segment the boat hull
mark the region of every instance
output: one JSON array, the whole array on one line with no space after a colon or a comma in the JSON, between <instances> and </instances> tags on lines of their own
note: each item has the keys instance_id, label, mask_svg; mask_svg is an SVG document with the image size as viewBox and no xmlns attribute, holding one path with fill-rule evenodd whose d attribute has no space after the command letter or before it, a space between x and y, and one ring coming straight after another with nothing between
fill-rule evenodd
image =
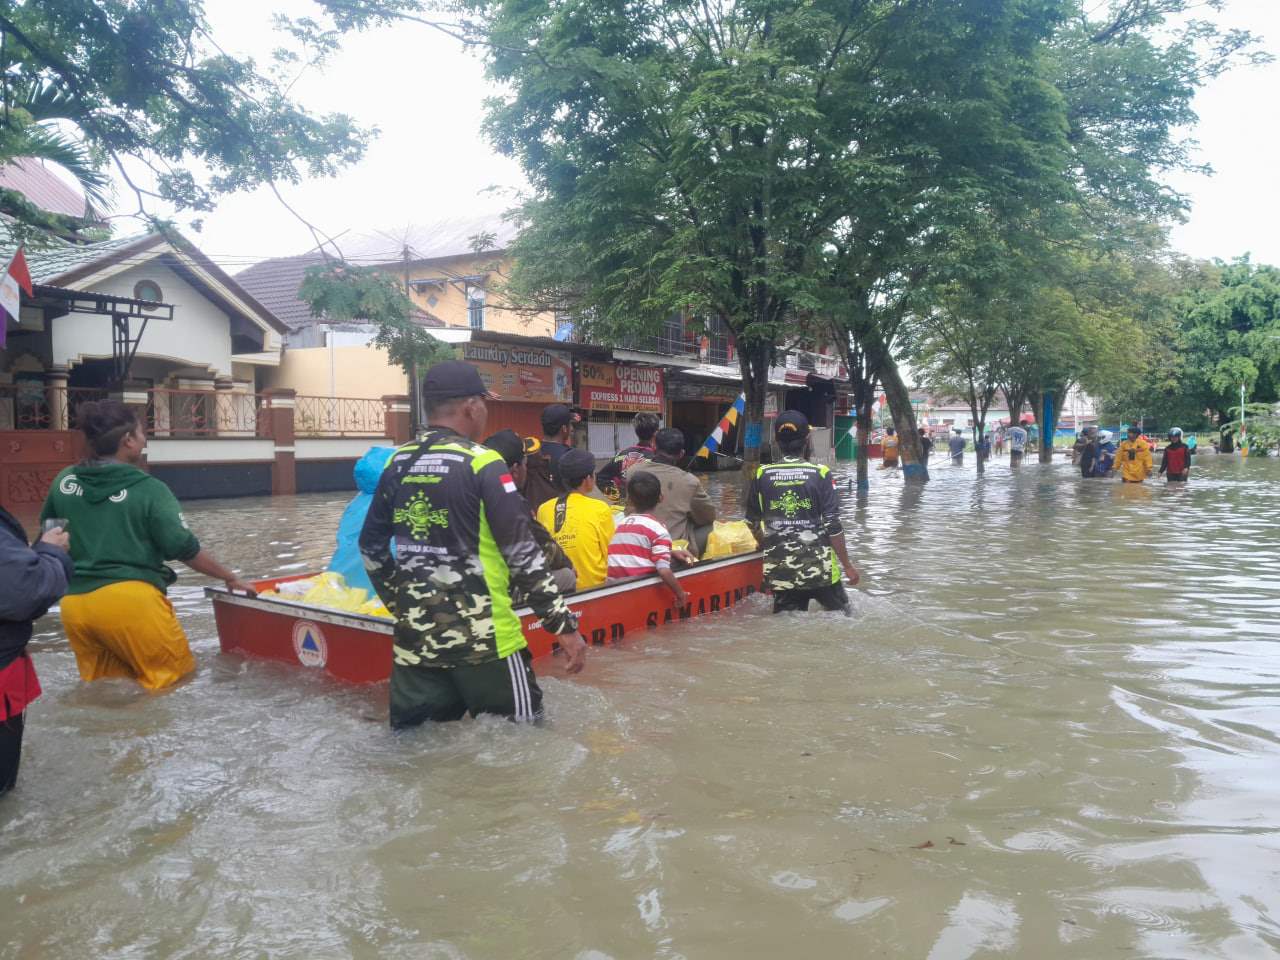
<instances>
[{"instance_id":1,"label":"boat hull","mask_svg":"<svg viewBox=\"0 0 1280 960\"><path fill-rule=\"evenodd\" d=\"M392 621L279 599L235 595L221 587L208 587L205 591L212 601L222 651L318 670L349 683L374 683L389 679L392 659ZM569 597L569 606L579 614L581 631L593 646L612 644L670 624L727 610L761 589L762 554L754 552L699 564L676 574L689 599L684 607L675 609L669 589L655 576L632 578L577 593ZM558 647L556 638L545 630L533 611L519 610L530 651L535 659L551 656ZM259 590L269 590L282 583L311 576L305 575L255 582Z\"/></svg>"}]
</instances>

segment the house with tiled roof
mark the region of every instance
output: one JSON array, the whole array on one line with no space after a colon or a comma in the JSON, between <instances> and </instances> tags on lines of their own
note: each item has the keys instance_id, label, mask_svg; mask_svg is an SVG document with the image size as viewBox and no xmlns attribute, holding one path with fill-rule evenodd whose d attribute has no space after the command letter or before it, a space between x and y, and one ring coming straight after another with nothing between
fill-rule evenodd
<instances>
[{"instance_id":1,"label":"house with tiled roof","mask_svg":"<svg viewBox=\"0 0 1280 960\"><path fill-rule=\"evenodd\" d=\"M511 265L506 253L516 234L511 224L497 215L453 218L396 230L349 233L338 239L337 250L348 262L380 269L406 287L417 312L414 317L423 327L489 331L547 337L554 333L555 321L550 314L531 318L508 308L501 294L502 279ZM405 372L389 362L385 352L370 347L377 330L370 324L336 322L314 314L297 295L308 269L324 261L320 252L265 260L235 275L238 282L277 315L288 327L282 364L266 377L270 386L293 389L303 394L326 394L334 397L373 398L409 390Z\"/></svg>"},{"instance_id":2,"label":"house with tiled roof","mask_svg":"<svg viewBox=\"0 0 1280 960\"><path fill-rule=\"evenodd\" d=\"M259 388L259 369L278 365L286 327L272 312L241 287L237 281L177 233L153 231L87 244L53 241L25 251L33 282L49 291L67 290L172 306L172 320L149 320L136 343L127 374L128 383L139 389L167 386L199 389L202 385L237 384L249 393ZM8 318L6 343L0 354L0 383L47 374L65 377L71 388L112 388L115 333L110 316L73 311L55 316L59 311L34 302L26 305L18 319ZM0 257L9 260L16 245L0 238Z\"/></svg>"}]
</instances>

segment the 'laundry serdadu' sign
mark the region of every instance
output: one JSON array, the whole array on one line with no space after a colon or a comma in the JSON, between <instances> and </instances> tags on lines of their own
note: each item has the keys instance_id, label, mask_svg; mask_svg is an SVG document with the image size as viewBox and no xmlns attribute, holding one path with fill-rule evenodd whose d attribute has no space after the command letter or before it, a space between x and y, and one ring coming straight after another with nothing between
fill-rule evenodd
<instances>
[{"instance_id":1,"label":"'laundry serdadu' sign","mask_svg":"<svg viewBox=\"0 0 1280 960\"><path fill-rule=\"evenodd\" d=\"M538 348L525 348L476 343L466 343L458 348L460 358L472 364L479 372L486 388L499 395L503 400L549 404L555 402L572 403L571 363L568 355L555 351Z\"/></svg>"},{"instance_id":2,"label":"'laundry serdadu' sign","mask_svg":"<svg viewBox=\"0 0 1280 960\"><path fill-rule=\"evenodd\" d=\"M590 362L581 362L579 366L580 394L582 407L589 409L631 412L647 411L661 413L663 409L664 397L663 373L662 368L621 364Z\"/></svg>"}]
</instances>

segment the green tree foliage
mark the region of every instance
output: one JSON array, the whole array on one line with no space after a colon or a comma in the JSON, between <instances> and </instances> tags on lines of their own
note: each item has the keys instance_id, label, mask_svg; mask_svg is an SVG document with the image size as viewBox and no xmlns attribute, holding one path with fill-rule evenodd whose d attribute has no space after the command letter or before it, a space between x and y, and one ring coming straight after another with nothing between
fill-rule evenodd
<instances>
[{"instance_id":1,"label":"green tree foliage","mask_svg":"<svg viewBox=\"0 0 1280 960\"><path fill-rule=\"evenodd\" d=\"M91 198L102 199L106 168L120 177L137 198L139 215L151 213L150 204L160 200L179 210L210 211L218 195L259 186L297 182L303 175L328 176L361 157L370 135L345 115L314 116L289 99L289 81L300 65L300 54L281 51L265 73L252 61L229 55L216 44L197 0L28 0L0 5L4 108L0 116L0 164L24 155L52 158L76 174ZM76 225L41 217L11 194L2 194L0 208L30 233Z\"/></svg>"},{"instance_id":2,"label":"green tree foliage","mask_svg":"<svg viewBox=\"0 0 1280 960\"><path fill-rule=\"evenodd\" d=\"M1040 80L1033 63L1057 11L1053 0L819 3L778 0L733 4L647 0L622 6L586 0L511 4L478 1L468 4L487 43L490 75L511 92L491 105L488 128L498 148L520 160L535 190L521 212L525 230L517 245L512 291L538 304L567 304L594 335L604 340L652 330L675 309L721 320L736 337L748 399L747 424L760 422L768 374L780 338L796 331L794 317L819 309L830 273L826 250L838 233L864 245L920 235L918 207L977 202L989 174L1023 186L1001 192L1002 198L1044 196L1043 157L1063 150L1065 131L1053 91ZM863 211L883 211L864 235Z\"/></svg>"},{"instance_id":3,"label":"green tree foliage","mask_svg":"<svg viewBox=\"0 0 1280 960\"><path fill-rule=\"evenodd\" d=\"M1163 426L1176 424L1194 427L1206 425L1206 415L1224 424L1239 405L1240 388L1243 383L1247 397L1264 404L1280 401L1280 269L1251 263L1247 257L1231 262L1177 264L1167 272L1164 311L1149 324L1151 346L1140 377L1124 389L1100 390L1108 415L1120 418L1152 417Z\"/></svg>"}]
</instances>

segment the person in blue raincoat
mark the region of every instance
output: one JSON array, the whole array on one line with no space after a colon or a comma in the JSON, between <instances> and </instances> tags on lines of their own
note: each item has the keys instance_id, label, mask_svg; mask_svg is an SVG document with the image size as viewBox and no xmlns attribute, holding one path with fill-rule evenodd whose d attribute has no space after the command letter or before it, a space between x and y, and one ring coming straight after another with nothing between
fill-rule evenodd
<instances>
[{"instance_id":1,"label":"person in blue raincoat","mask_svg":"<svg viewBox=\"0 0 1280 960\"><path fill-rule=\"evenodd\" d=\"M1103 430L1098 432L1096 441L1097 445L1092 474L1095 477L1108 477L1113 469L1117 448L1113 441L1113 434L1109 431Z\"/></svg>"},{"instance_id":2,"label":"person in blue raincoat","mask_svg":"<svg viewBox=\"0 0 1280 960\"><path fill-rule=\"evenodd\" d=\"M329 567L330 571L340 573L349 587L364 588L372 598L376 595L365 569L364 562L359 549L358 540L367 513L382 472L394 451L392 447L372 447L354 466L354 477L359 493L346 508L339 524L337 535L337 547Z\"/></svg>"}]
</instances>

